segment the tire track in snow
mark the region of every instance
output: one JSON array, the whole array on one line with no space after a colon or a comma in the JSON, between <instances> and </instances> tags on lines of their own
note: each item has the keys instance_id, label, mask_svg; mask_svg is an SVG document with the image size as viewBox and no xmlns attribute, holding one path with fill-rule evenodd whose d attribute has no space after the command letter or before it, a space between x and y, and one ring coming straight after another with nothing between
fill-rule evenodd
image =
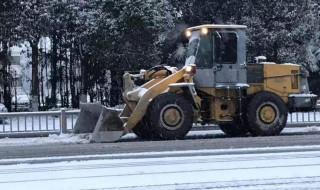
<instances>
[{"instance_id":1,"label":"tire track in snow","mask_svg":"<svg viewBox=\"0 0 320 190\"><path fill-rule=\"evenodd\" d=\"M319 189L320 183L320 176L315 176L311 177L303 177L281 178L273 178L261 180L243 180L225 181L209 182L191 183L187 183L160 185L136 186L121 187L116 189L122 190L147 189L161 189L172 190L170 189L179 190L186 190L184 189L193 190L193 189L198 190L199 188L206 189L224 189L228 188L229 190L233 188L236 189L260 189L268 188L269 189L283 189L287 187L293 187L295 190L300 189L309 189L307 190L315 189ZM114 188L101 188L101 190L109 190ZM83 190L94 190L89 188L87 189L80 189ZM311 187L314 186L314 188Z\"/></svg>"},{"instance_id":2,"label":"tire track in snow","mask_svg":"<svg viewBox=\"0 0 320 190\"><path fill-rule=\"evenodd\" d=\"M0 184L15 183L33 182L42 181L40 182L49 181L57 181L75 179L86 179L95 178L116 177L121 177L140 176L141 174L146 175L156 175L171 174L188 173L209 172L225 171L246 170L265 169L286 168L290 168L290 169L294 168L313 167L320 166L320 163L316 164L300 164L282 165L268 166L246 167L234 167L217 169L213 168L207 169L197 169L189 170L183 169L185 170L165 171L146 172L140 173L141 172L134 173L112 174L101 175L79 176L70 177L72 176L65 177L49 178L32 179L26 180L16 180L0 181ZM47 171L42 171L45 172L49 172ZM99 168L102 169L104 168Z\"/></svg>"},{"instance_id":3,"label":"tire track in snow","mask_svg":"<svg viewBox=\"0 0 320 190\"><path fill-rule=\"evenodd\" d=\"M145 161L145 159L142 159L138 162L125 162L127 161L115 163L97 164L88 165L86 164L70 166L39 167L34 167L14 169L1 169L0 165L0 174L35 173L39 172L58 171L66 171L86 169L86 170L101 169L125 168L126 167L139 167L159 165L161 166L172 165L182 165L186 164L186 160L189 163L201 164L204 163L225 163L237 161L261 161L266 160L268 161L272 160L287 159L287 160L299 158L320 158L320 152L309 154L304 153L297 153L289 155L281 155L281 153L271 155L257 156L249 156L250 154L246 155L226 157L216 156L198 156L202 158L194 159L196 158L188 159L182 159L161 161L161 158L159 158L154 161ZM212 157L209 160L208 157Z\"/></svg>"}]
</instances>

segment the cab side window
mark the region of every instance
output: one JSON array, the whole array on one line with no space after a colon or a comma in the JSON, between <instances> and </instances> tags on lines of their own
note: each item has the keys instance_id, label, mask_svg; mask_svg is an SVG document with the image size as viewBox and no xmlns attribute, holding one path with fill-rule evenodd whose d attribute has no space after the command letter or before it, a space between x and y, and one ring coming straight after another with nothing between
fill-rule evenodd
<instances>
[{"instance_id":1,"label":"cab side window","mask_svg":"<svg viewBox=\"0 0 320 190\"><path fill-rule=\"evenodd\" d=\"M217 49L220 49L221 63L224 64L236 64L237 60L237 37L236 33L229 33L219 32L221 39L220 48Z\"/></svg>"}]
</instances>

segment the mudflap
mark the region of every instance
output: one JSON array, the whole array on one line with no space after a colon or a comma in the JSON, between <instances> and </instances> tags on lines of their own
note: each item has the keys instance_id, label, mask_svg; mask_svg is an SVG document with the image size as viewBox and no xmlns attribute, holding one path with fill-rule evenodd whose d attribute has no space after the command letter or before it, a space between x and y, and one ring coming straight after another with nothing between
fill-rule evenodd
<instances>
[{"instance_id":1,"label":"mudflap","mask_svg":"<svg viewBox=\"0 0 320 190\"><path fill-rule=\"evenodd\" d=\"M105 142L114 142L120 139L123 134L124 134L123 129L123 123L119 116L120 111L118 110L105 107L98 103L86 103L81 105L81 110L75 125L74 129L74 133L92 133L90 138L90 142L102 143Z\"/></svg>"}]
</instances>

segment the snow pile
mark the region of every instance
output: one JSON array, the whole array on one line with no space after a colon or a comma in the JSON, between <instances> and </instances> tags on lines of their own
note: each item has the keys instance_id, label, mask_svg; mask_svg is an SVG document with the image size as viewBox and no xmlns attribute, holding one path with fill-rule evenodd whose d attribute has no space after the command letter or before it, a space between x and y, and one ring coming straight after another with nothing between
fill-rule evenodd
<instances>
[{"instance_id":1,"label":"snow pile","mask_svg":"<svg viewBox=\"0 0 320 190\"><path fill-rule=\"evenodd\" d=\"M293 128L295 127L289 128L284 128L283 132L281 133L303 133L316 132L320 132L320 127L318 126L308 126L306 127L299 127Z\"/></svg>"},{"instance_id":2,"label":"snow pile","mask_svg":"<svg viewBox=\"0 0 320 190\"><path fill-rule=\"evenodd\" d=\"M85 143L89 143L89 141L86 137L86 135L80 134L81 135L69 134L62 134L58 135L54 134L55 135L50 135L47 137L26 138L8 138L0 139L0 147L3 146L14 146L31 145L50 144L55 144L59 143L64 144L74 144L79 143L77 144Z\"/></svg>"}]
</instances>

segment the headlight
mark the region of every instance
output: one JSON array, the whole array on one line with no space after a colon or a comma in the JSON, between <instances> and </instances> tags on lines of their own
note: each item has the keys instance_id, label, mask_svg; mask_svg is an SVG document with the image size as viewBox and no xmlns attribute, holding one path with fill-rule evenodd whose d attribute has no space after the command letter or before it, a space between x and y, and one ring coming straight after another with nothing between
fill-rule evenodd
<instances>
[{"instance_id":1,"label":"headlight","mask_svg":"<svg viewBox=\"0 0 320 190\"><path fill-rule=\"evenodd\" d=\"M206 28L202 28L201 30L201 34L204 35L208 34L208 29Z\"/></svg>"},{"instance_id":2,"label":"headlight","mask_svg":"<svg viewBox=\"0 0 320 190\"><path fill-rule=\"evenodd\" d=\"M188 30L185 32L186 37L189 38L191 36L191 32L192 31Z\"/></svg>"},{"instance_id":3,"label":"headlight","mask_svg":"<svg viewBox=\"0 0 320 190\"><path fill-rule=\"evenodd\" d=\"M195 73L196 71L196 66L192 64L193 65L188 65L185 67L185 71L189 73Z\"/></svg>"}]
</instances>

